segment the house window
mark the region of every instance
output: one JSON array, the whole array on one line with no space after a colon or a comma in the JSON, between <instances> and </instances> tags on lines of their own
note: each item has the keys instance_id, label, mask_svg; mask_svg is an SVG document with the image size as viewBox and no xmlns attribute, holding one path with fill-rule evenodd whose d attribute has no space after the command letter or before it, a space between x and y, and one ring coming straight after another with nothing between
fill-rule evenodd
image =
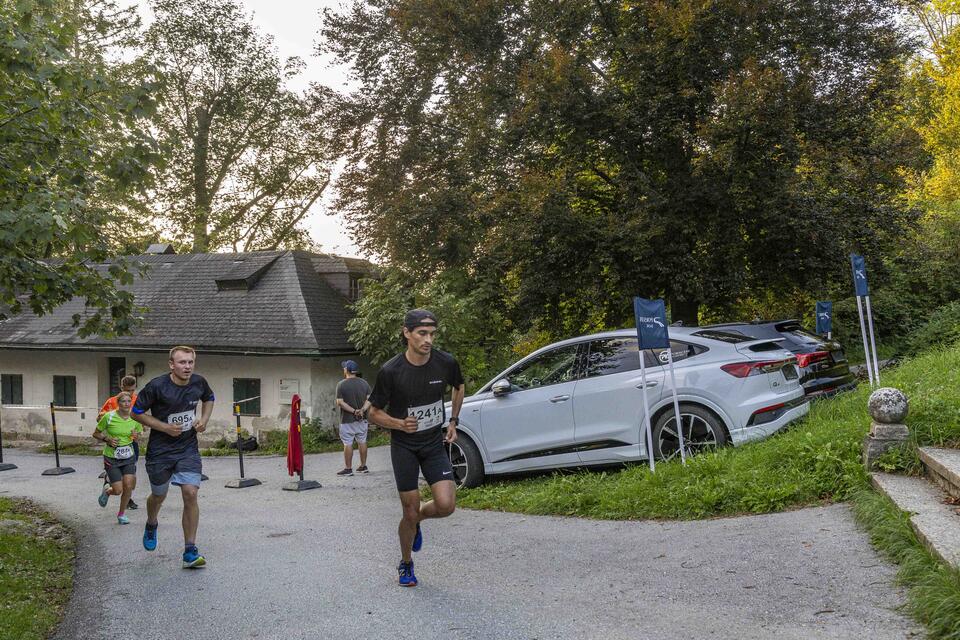
<instances>
[{"instance_id":1,"label":"house window","mask_svg":"<svg viewBox=\"0 0 960 640\"><path fill-rule=\"evenodd\" d=\"M350 274L349 279L349 299L352 301L357 301L360 297L362 292L361 285L362 276Z\"/></svg>"},{"instance_id":2,"label":"house window","mask_svg":"<svg viewBox=\"0 0 960 640\"><path fill-rule=\"evenodd\" d=\"M23 405L23 377L19 374L2 374L0 377L0 386L2 386L2 392L0 392L0 403L10 405Z\"/></svg>"},{"instance_id":3,"label":"house window","mask_svg":"<svg viewBox=\"0 0 960 640\"><path fill-rule=\"evenodd\" d=\"M53 400L55 405L59 407L76 407L76 376L53 376Z\"/></svg>"},{"instance_id":4,"label":"house window","mask_svg":"<svg viewBox=\"0 0 960 640\"><path fill-rule=\"evenodd\" d=\"M250 416L261 416L260 379L233 378L233 400L234 404L240 404L240 414Z\"/></svg>"}]
</instances>

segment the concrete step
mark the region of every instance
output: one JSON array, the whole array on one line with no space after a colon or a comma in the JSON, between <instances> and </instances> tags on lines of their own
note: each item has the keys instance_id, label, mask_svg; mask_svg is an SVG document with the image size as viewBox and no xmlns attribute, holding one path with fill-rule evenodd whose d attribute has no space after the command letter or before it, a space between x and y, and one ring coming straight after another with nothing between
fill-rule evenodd
<instances>
[{"instance_id":1,"label":"concrete step","mask_svg":"<svg viewBox=\"0 0 960 640\"><path fill-rule=\"evenodd\" d=\"M945 503L947 496L937 487L925 478L879 473L872 473L871 478L873 486L888 497L902 510L911 514L910 522L913 529L921 541L929 550L943 561L960 569L960 515L956 511L957 507Z\"/></svg>"},{"instance_id":2,"label":"concrete step","mask_svg":"<svg viewBox=\"0 0 960 640\"><path fill-rule=\"evenodd\" d=\"M960 498L960 449L947 449L927 447L923 447L919 449L920 458L926 469L927 475L942 488L955 498Z\"/></svg>"}]
</instances>

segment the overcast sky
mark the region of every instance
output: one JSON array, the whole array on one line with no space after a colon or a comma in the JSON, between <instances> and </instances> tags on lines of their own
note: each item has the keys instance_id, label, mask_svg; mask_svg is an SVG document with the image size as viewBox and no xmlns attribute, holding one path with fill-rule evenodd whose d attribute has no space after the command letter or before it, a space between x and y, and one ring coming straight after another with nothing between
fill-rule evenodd
<instances>
[{"instance_id":1,"label":"overcast sky","mask_svg":"<svg viewBox=\"0 0 960 640\"><path fill-rule=\"evenodd\" d=\"M304 89L312 82L318 82L336 89L344 88L346 81L346 70L333 64L329 58L321 58L314 55L314 46L321 24L321 13L324 8L338 9L343 4L343 0L316 0L310 1L282 0L240 0L261 32L272 36L281 58L299 56L306 64L305 71L290 86L295 89ZM349 256L360 256L359 251L352 239L346 234L342 217L331 209L330 195L333 191L329 189L326 197L315 205L305 222L313 240L321 246L323 251ZM145 24L149 24L152 19L147 0L136 0Z\"/></svg>"}]
</instances>

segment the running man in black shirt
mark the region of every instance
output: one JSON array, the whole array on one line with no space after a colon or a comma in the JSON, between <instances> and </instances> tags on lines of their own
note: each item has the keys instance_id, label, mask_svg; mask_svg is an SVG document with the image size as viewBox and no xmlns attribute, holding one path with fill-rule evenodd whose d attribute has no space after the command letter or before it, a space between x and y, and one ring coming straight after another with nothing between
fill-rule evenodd
<instances>
[{"instance_id":1,"label":"running man in black shirt","mask_svg":"<svg viewBox=\"0 0 960 640\"><path fill-rule=\"evenodd\" d=\"M443 444L456 442L458 417L464 397L464 380L458 363L450 354L431 348L438 323L432 312L416 308L405 315L403 330L408 349L387 362L379 372L370 399L370 420L391 430L391 455L395 478L403 510L403 516L398 529L402 559L398 569L400 586L414 587L417 583L411 552L420 550L423 540L420 524L425 519L446 517L455 510L456 489L451 463ZM433 500L421 504L417 481L421 470L431 488ZM446 416L444 397L447 386L452 388L451 416Z\"/></svg>"},{"instance_id":2,"label":"running man in black shirt","mask_svg":"<svg viewBox=\"0 0 960 640\"><path fill-rule=\"evenodd\" d=\"M201 480L202 468L197 435L205 430L214 406L214 395L206 380L193 372L195 352L191 347L179 346L171 349L169 355L170 373L152 379L139 393L132 412L134 419L151 429L146 456L146 468L151 486L151 494L147 501L147 519L142 544L149 552L156 549L158 537L158 515L170 485L180 486L183 502L182 522L184 537L183 568L198 568L205 565L205 560L196 547L196 537L199 520L198 492Z\"/></svg>"}]
</instances>

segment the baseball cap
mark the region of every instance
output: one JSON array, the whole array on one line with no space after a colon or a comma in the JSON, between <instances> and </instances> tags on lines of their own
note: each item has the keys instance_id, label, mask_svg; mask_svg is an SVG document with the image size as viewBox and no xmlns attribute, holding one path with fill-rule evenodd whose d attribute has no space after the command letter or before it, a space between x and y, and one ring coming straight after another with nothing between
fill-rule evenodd
<instances>
[{"instance_id":1,"label":"baseball cap","mask_svg":"<svg viewBox=\"0 0 960 640\"><path fill-rule=\"evenodd\" d=\"M438 323L436 317L431 311L424 309L414 309L407 312L405 316L403 325L409 330L413 330L421 326L431 326L436 327Z\"/></svg>"},{"instance_id":2,"label":"baseball cap","mask_svg":"<svg viewBox=\"0 0 960 640\"><path fill-rule=\"evenodd\" d=\"M348 360L341 362L341 367L351 373L359 373L360 371L359 365L353 360Z\"/></svg>"}]
</instances>

